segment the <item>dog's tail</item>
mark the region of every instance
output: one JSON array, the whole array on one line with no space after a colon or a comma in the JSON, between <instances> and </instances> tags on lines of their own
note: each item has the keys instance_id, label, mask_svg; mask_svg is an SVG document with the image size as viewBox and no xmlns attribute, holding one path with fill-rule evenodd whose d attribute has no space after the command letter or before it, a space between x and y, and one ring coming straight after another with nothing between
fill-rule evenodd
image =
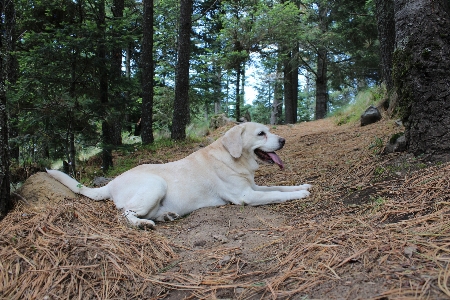
<instances>
[{"instance_id":1,"label":"dog's tail","mask_svg":"<svg viewBox=\"0 0 450 300\"><path fill-rule=\"evenodd\" d=\"M48 170L47 168L47 173L67 187L75 193L83 195L88 197L94 200L102 200L110 198L109 187L105 186L98 188L89 188L84 186L68 175L62 172L55 170Z\"/></svg>"}]
</instances>

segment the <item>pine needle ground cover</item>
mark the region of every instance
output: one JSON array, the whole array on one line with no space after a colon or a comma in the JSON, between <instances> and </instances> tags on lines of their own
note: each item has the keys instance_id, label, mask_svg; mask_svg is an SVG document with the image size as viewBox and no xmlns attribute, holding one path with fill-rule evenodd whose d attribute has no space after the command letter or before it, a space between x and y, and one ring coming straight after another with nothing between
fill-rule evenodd
<instances>
[{"instance_id":1,"label":"pine needle ground cover","mask_svg":"<svg viewBox=\"0 0 450 300\"><path fill-rule=\"evenodd\" d=\"M8 299L291 299L448 299L450 295L450 228L449 163L431 162L404 154L381 155L384 146L392 134L403 131L391 119L363 127L355 125L336 126L331 119L292 125L278 126L270 131L287 138L286 147L278 152L287 167L282 171L272 165L263 165L255 176L258 184L275 185L314 184L311 196L305 199L262 207L230 206L201 209L173 223L160 223L155 231L141 230L129 227L111 202L95 202L85 198L67 199L35 209L21 204L0 223L0 297ZM200 145L188 146L177 148L170 160L180 159L193 151ZM207 138L211 140L223 134L226 128L221 128Z\"/></svg>"}]
</instances>

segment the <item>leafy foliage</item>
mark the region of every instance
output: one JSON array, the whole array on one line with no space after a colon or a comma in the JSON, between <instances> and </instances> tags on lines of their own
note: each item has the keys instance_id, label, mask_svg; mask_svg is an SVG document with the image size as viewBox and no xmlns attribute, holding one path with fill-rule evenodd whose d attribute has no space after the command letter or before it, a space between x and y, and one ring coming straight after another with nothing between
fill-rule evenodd
<instances>
[{"instance_id":1,"label":"leafy foliage","mask_svg":"<svg viewBox=\"0 0 450 300\"><path fill-rule=\"evenodd\" d=\"M311 120L314 116L314 80L317 70L316 60L318 47L325 47L329 53L328 85L330 92L330 111L348 104L360 86L370 86L377 82L378 70L377 43L373 2L363 0L335 1L219 1L195 1L192 19L189 99L191 120L197 124L204 124L209 116L223 111L231 117L250 112L253 121L269 123L274 99L279 100L277 123L283 123L283 74L281 66L291 53L289 49L298 48L298 54L291 60L297 62L300 86L297 100L297 121ZM19 75L13 88L8 90L8 108L11 118L10 122L17 125L18 134L10 139L11 146L18 145L20 149L20 164L27 164L53 159L69 159L70 154L94 146L101 146L101 123L106 120L120 120L123 124L122 130L137 134L142 102L141 75L142 1L124 0L123 18L113 15L113 0L104 1L106 16L103 24L98 20L101 2L41 0L17 0L17 46L13 56L18 59ZM154 113L153 126L158 136L166 137L172 125L172 120L177 54L177 42L179 3L174 0L161 0L154 4L154 59L155 67L153 107ZM259 73L254 84L257 94L253 105L243 103L243 88L249 83L248 72L250 67L257 68ZM101 103L100 73L106 70L108 78L108 103ZM114 49L122 49L123 62L121 75L114 74ZM318 5L326 5L328 30L324 32L319 26ZM105 57L99 56L100 44L105 46Z\"/></svg>"}]
</instances>

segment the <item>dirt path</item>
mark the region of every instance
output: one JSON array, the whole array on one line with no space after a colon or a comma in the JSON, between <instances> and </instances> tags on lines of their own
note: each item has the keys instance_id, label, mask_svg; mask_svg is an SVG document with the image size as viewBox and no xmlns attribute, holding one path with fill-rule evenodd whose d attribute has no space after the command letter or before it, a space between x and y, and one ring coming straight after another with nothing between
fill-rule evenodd
<instances>
[{"instance_id":1,"label":"dirt path","mask_svg":"<svg viewBox=\"0 0 450 300\"><path fill-rule=\"evenodd\" d=\"M190 215L174 223L160 224L157 230L159 234L168 238L175 247L179 258L165 270L168 279L176 273L193 275L206 278L213 277L212 285L220 286L211 289L213 296L222 299L272 297L267 291L251 292L245 286L260 282L261 286L266 284L267 271L274 273L286 251L295 241L286 242L292 235L301 220L298 210L288 204L265 207L238 207L230 205L219 208L207 208L196 211ZM370 136L362 138L360 133L355 133L352 126L343 132L343 128L335 126L330 119L315 122L274 128L271 131L287 138L287 145L279 153L285 161L286 168L284 172L273 166L262 166L257 175L257 183L270 185L311 183L317 185L321 175L314 174L314 170L321 174L328 166L339 168L339 159L352 159L355 148L364 147L357 142L369 142ZM340 299L344 295L350 299L364 299L379 294L387 288L378 280L368 280L365 274L353 274L338 282L324 283L316 290L300 294L299 299L303 297L311 297L319 299ZM166 299L180 299L188 296L193 292L176 290L169 293ZM298 201L297 205L312 205L317 199L310 199L302 202ZM346 143L356 143L347 154ZM316 186L314 191L323 190L323 186ZM302 168L308 168L307 172L302 172ZM324 174L325 180L331 179ZM295 218L289 217L295 213ZM230 288L225 286L230 283Z\"/></svg>"},{"instance_id":2,"label":"dirt path","mask_svg":"<svg viewBox=\"0 0 450 300\"><path fill-rule=\"evenodd\" d=\"M64 295L75 296L81 293L85 298L192 299L450 299L450 252L449 248L450 200L448 194L450 164L433 164L406 155L378 155L391 135L402 130L389 120L363 127L355 125L337 126L329 119L290 126L278 126L271 131L286 138L286 147L278 153L287 167L282 171L271 165L262 165L256 176L257 183L263 185L290 185L309 183L314 185L311 196L306 199L262 207L232 206L200 209L181 219L170 223L159 223L156 231L145 231L128 227L110 202L93 202L85 198L63 200L37 213L21 207L2 222L0 262L0 270L10 270L12 275L0 277L0 294L12 298L31 294L25 287L33 282L34 295L60 297ZM173 149L183 156L193 149ZM24 286L22 293L12 291L19 286ZM45 272L25 272L31 268ZM71 266L69 272L55 264L59 266ZM25 214L28 224L22 225ZM49 191L60 189L46 186ZM50 282L59 282L56 288Z\"/></svg>"}]
</instances>

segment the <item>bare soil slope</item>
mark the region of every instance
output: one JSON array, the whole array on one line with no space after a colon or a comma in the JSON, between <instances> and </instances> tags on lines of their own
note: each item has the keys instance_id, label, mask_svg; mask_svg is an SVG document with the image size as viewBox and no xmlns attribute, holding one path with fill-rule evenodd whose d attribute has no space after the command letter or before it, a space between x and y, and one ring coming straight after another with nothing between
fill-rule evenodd
<instances>
[{"instance_id":1,"label":"bare soil slope","mask_svg":"<svg viewBox=\"0 0 450 300\"><path fill-rule=\"evenodd\" d=\"M448 193L450 163L431 164L405 154L379 155L390 134L404 130L388 120L364 127L354 125L338 126L328 119L289 126L278 126L271 130L287 139L286 147L278 153L285 163L286 169L281 171L275 166L263 165L257 173L257 184L275 185L314 184L310 198L277 205L260 207L234 206L201 209L175 222L158 224L157 231L146 231L128 227L111 202L95 202L83 197L70 197L45 205L59 187L45 186L49 194L39 200L43 206L20 205L0 223L0 298L17 299L58 298L103 299L321 299L450 299L450 197ZM188 149L172 148L174 160L195 150L195 146ZM214 133L212 138L219 136L227 129L223 127ZM31 193L38 187L38 182L28 185Z\"/></svg>"}]
</instances>

